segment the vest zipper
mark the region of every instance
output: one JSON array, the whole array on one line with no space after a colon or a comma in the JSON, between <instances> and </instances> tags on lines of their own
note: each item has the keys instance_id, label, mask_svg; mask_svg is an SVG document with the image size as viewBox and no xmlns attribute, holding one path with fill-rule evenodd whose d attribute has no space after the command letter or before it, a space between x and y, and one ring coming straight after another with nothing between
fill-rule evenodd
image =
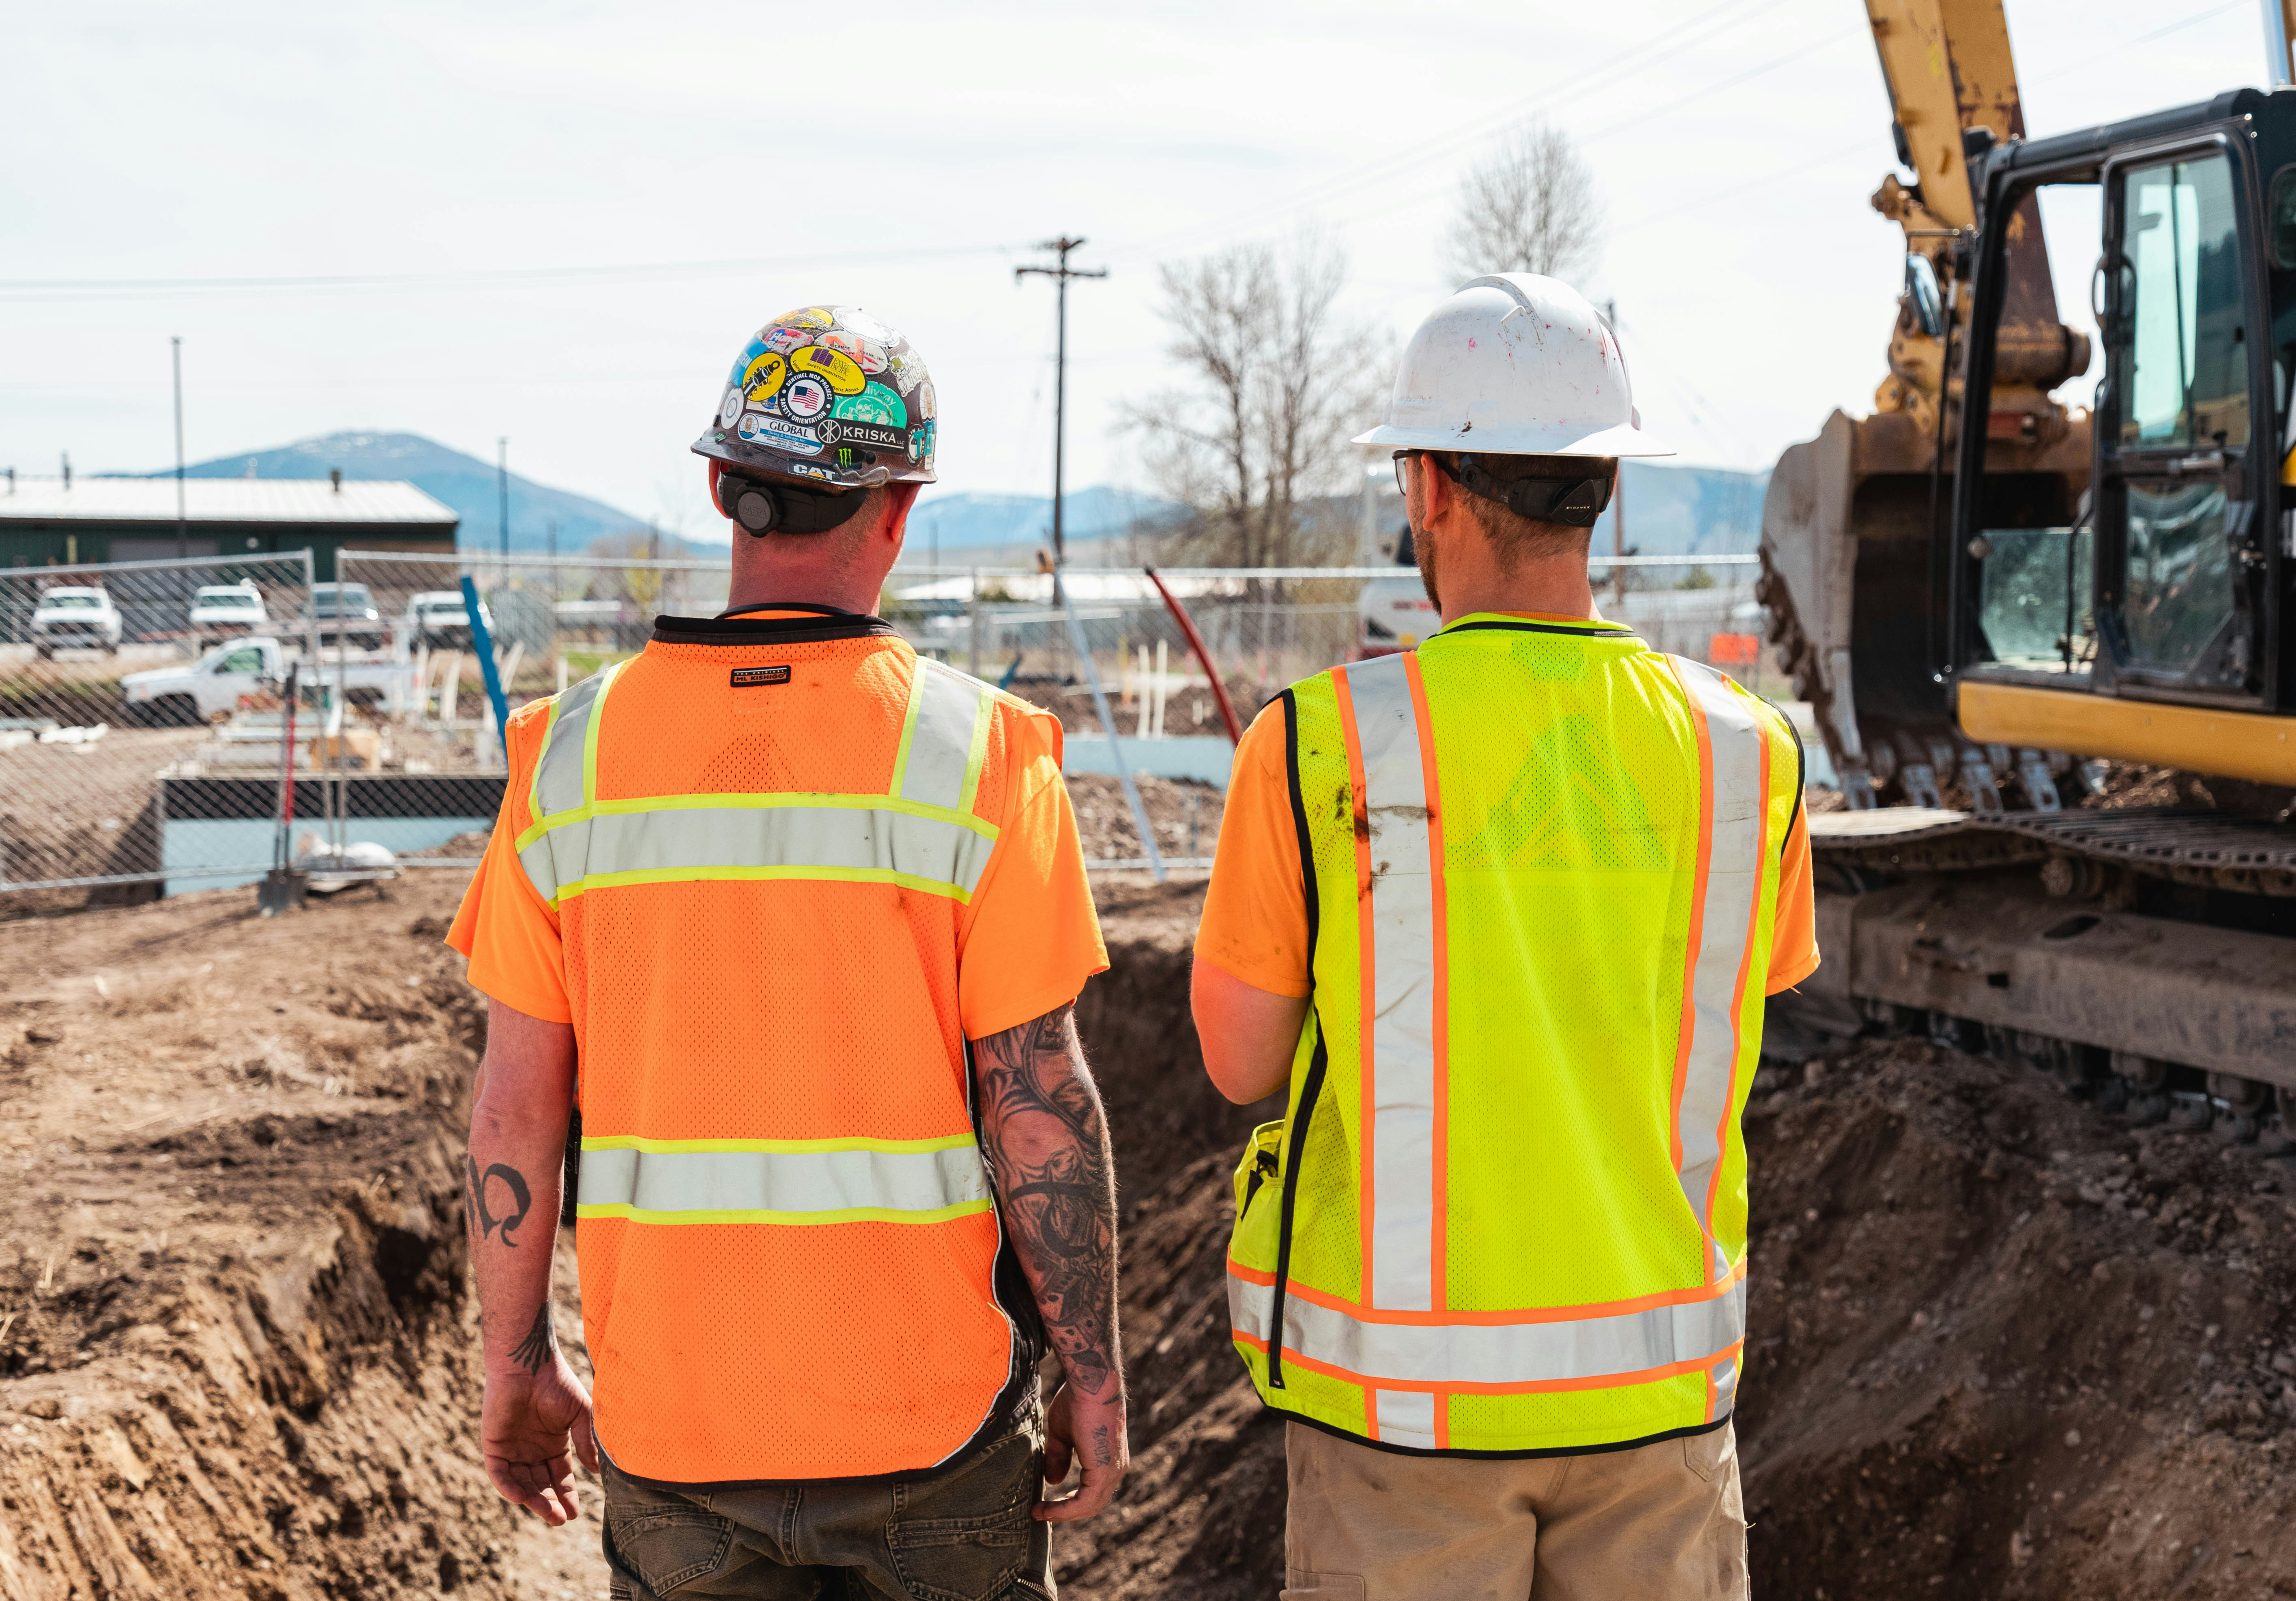
<instances>
[{"instance_id":1,"label":"vest zipper","mask_svg":"<svg viewBox=\"0 0 2296 1601\"><path fill-rule=\"evenodd\" d=\"M1280 1194L1279 1232L1270 1314L1267 1360L1268 1387L1284 1389L1281 1355L1290 1259L1300 1172L1307 1139L1325 1074L1327 1058L1319 1020L1311 1060L1285 1157Z\"/></svg>"}]
</instances>

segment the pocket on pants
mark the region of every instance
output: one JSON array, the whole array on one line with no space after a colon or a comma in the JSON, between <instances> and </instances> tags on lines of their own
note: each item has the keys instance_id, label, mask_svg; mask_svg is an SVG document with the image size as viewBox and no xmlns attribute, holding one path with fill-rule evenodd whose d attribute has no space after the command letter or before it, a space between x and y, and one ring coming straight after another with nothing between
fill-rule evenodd
<instances>
[{"instance_id":1,"label":"pocket on pants","mask_svg":"<svg viewBox=\"0 0 2296 1601\"><path fill-rule=\"evenodd\" d=\"M611 1556L652 1594L666 1597L699 1580L717 1573L726 1563L733 1541L734 1524L685 1499L637 1486L618 1475L609 1482L605 1518Z\"/></svg>"},{"instance_id":2,"label":"pocket on pants","mask_svg":"<svg viewBox=\"0 0 2296 1601\"><path fill-rule=\"evenodd\" d=\"M1298 1569L1286 1566L1284 1588L1280 1594L1280 1601L1367 1601L1367 1582L1362 1575Z\"/></svg>"},{"instance_id":3,"label":"pocket on pants","mask_svg":"<svg viewBox=\"0 0 2296 1601\"><path fill-rule=\"evenodd\" d=\"M1685 1467L1701 1480L1709 1483L1715 1483L1729 1467L1734 1456L1734 1434L1733 1424L1726 1422L1722 1425L1681 1439L1680 1443Z\"/></svg>"},{"instance_id":4,"label":"pocket on pants","mask_svg":"<svg viewBox=\"0 0 2296 1601\"><path fill-rule=\"evenodd\" d=\"M1042 1443L1026 1426L1017 1427L957 1470L929 1479L904 1481L896 1489L895 1515L887 1536L895 1567L904 1586L921 1601L993 1601L1008 1594L1037 1548L1049 1541L1048 1531L1031 1515L1042 1478Z\"/></svg>"}]
</instances>

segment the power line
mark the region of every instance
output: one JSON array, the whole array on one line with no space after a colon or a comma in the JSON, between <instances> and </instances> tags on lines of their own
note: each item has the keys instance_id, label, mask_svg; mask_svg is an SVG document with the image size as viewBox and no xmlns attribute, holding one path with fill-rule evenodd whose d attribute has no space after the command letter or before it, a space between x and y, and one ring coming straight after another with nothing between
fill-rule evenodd
<instances>
[{"instance_id":1,"label":"power line","mask_svg":"<svg viewBox=\"0 0 2296 1601\"><path fill-rule=\"evenodd\" d=\"M1427 141L1374 159L1302 187L1283 200L1259 203L1248 210L1118 245L1117 254L1133 256L1205 248L1204 235L1215 239L1236 222L1266 222L1272 216L1284 216L1394 178L1450 154L1495 128L1522 118L1566 93L1579 96L1633 70L1640 70L1701 44L1726 29L1706 25L1746 4L1746 0L1725 0L1695 16L1676 35L1639 43L1574 76L1570 84L1543 89L1499 110L1472 118ZM1734 29L1783 4L1786 0L1760 0L1726 25Z\"/></svg>"},{"instance_id":2,"label":"power line","mask_svg":"<svg viewBox=\"0 0 2296 1601\"><path fill-rule=\"evenodd\" d=\"M112 279L0 280L0 301L168 298L180 295L340 292L374 289L446 288L745 274L803 267L1014 255L1015 246L975 245L930 249L855 251L842 254L566 267L530 267L431 273L327 274L288 276Z\"/></svg>"}]
</instances>

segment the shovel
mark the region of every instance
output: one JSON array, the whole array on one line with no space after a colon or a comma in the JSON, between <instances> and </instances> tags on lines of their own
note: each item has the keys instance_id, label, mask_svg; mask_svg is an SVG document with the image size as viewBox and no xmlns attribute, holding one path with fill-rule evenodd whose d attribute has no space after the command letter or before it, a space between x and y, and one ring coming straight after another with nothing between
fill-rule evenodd
<instances>
[{"instance_id":1,"label":"shovel","mask_svg":"<svg viewBox=\"0 0 2296 1601\"><path fill-rule=\"evenodd\" d=\"M286 682L282 759L277 810L278 821L272 869L258 886L258 912L266 918L300 908L305 900L306 875L291 870L291 840L293 818L293 764L299 664L290 663Z\"/></svg>"}]
</instances>

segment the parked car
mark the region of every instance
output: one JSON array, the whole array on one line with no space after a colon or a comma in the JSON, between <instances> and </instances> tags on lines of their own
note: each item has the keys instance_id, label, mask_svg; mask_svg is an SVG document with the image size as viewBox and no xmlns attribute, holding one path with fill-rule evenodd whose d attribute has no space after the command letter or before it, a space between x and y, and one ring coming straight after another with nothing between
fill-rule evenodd
<instances>
[{"instance_id":1,"label":"parked car","mask_svg":"<svg viewBox=\"0 0 2296 1601\"><path fill-rule=\"evenodd\" d=\"M471 649L473 641L465 600L460 591L419 592L411 596L398 623L400 636L410 647L420 645L433 649ZM495 625L493 613L482 599L480 604L480 618L491 635Z\"/></svg>"},{"instance_id":2,"label":"parked car","mask_svg":"<svg viewBox=\"0 0 2296 1601\"><path fill-rule=\"evenodd\" d=\"M274 636L251 636L218 646L193 663L127 674L120 682L131 720L143 725L192 726L235 709L242 696L276 690L284 682L288 663L294 656ZM321 666L315 676L306 665L306 675L330 688L340 678L349 701L397 700L411 689L411 668L398 663L329 663Z\"/></svg>"},{"instance_id":3,"label":"parked car","mask_svg":"<svg viewBox=\"0 0 2296 1601\"><path fill-rule=\"evenodd\" d=\"M122 620L108 592L101 587L57 585L44 592L38 598L29 628L37 658L49 658L58 649L89 648L117 655L122 635Z\"/></svg>"},{"instance_id":4,"label":"parked car","mask_svg":"<svg viewBox=\"0 0 2296 1601\"><path fill-rule=\"evenodd\" d=\"M313 584L307 616L316 619L321 643L346 643L359 649L378 649L385 643L386 631L370 590L364 584L328 582Z\"/></svg>"},{"instance_id":5,"label":"parked car","mask_svg":"<svg viewBox=\"0 0 2296 1601\"><path fill-rule=\"evenodd\" d=\"M195 592L187 616L194 648L268 629L265 601L258 587L251 582L199 586Z\"/></svg>"}]
</instances>

